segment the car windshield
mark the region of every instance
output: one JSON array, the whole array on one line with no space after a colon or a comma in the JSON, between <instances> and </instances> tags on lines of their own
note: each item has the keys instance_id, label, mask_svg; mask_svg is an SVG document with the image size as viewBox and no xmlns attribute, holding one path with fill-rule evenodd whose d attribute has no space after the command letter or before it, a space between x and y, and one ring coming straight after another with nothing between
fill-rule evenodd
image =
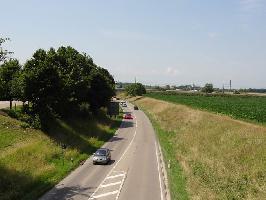
<instances>
[{"instance_id":1,"label":"car windshield","mask_svg":"<svg viewBox=\"0 0 266 200\"><path fill-rule=\"evenodd\" d=\"M99 155L102 156L106 155L106 150L100 149L96 151L95 154L95 155Z\"/></svg>"}]
</instances>

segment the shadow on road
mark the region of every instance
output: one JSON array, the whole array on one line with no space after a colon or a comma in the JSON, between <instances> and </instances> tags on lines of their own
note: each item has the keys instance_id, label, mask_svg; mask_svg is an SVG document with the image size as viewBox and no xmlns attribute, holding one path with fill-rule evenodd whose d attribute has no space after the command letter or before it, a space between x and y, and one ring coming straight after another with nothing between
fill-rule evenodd
<instances>
[{"instance_id":1,"label":"shadow on road","mask_svg":"<svg viewBox=\"0 0 266 200\"><path fill-rule=\"evenodd\" d=\"M68 187L62 186L62 188L54 188L47 194L38 200L49 200L53 199L54 200L71 199L75 196L75 197L79 197L79 198L83 197L88 198L90 197L90 193L87 191L90 189L94 189L91 187L82 187L78 186Z\"/></svg>"},{"instance_id":2,"label":"shadow on road","mask_svg":"<svg viewBox=\"0 0 266 200\"><path fill-rule=\"evenodd\" d=\"M96 163L93 165L101 165L106 166L111 165L115 163L115 160L110 160L107 164L103 163Z\"/></svg>"},{"instance_id":3,"label":"shadow on road","mask_svg":"<svg viewBox=\"0 0 266 200\"><path fill-rule=\"evenodd\" d=\"M115 162L115 160L110 160L108 164L109 165L113 165Z\"/></svg>"},{"instance_id":4,"label":"shadow on road","mask_svg":"<svg viewBox=\"0 0 266 200\"><path fill-rule=\"evenodd\" d=\"M123 140L124 138L119 137L115 136L113 137L108 141L110 142L114 142Z\"/></svg>"},{"instance_id":5,"label":"shadow on road","mask_svg":"<svg viewBox=\"0 0 266 200\"><path fill-rule=\"evenodd\" d=\"M132 121L123 121L120 127L121 128L127 128L134 127L134 122Z\"/></svg>"}]
</instances>

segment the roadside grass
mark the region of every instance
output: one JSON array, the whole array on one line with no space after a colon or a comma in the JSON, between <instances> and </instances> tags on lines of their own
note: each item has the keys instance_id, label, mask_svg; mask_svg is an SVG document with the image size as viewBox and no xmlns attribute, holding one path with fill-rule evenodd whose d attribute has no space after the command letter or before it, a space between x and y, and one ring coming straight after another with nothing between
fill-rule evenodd
<instances>
[{"instance_id":1,"label":"roadside grass","mask_svg":"<svg viewBox=\"0 0 266 200\"><path fill-rule=\"evenodd\" d=\"M75 118L66 120L58 119L51 120L49 123L49 129L45 133L39 130L29 128L25 128L24 123L6 116L0 115L0 200L13 200L17 199L24 200L30 200L37 199L39 196L52 187L90 156L94 151L105 143L108 139L112 137L116 130L120 125L122 118L122 114L116 119L109 118L103 112L96 117ZM62 143L66 145L65 151L61 147Z\"/></svg>"},{"instance_id":2,"label":"roadside grass","mask_svg":"<svg viewBox=\"0 0 266 200\"><path fill-rule=\"evenodd\" d=\"M172 138L174 133L162 129L159 124L152 116L148 111L144 110L145 112L148 116L152 123L156 133L157 133L158 137L162 150L163 156L167 166L170 160L170 163L171 167L166 169L167 171L168 177L171 196L172 200L185 200L189 199L188 194L186 190L186 179L183 173L183 171L180 164L177 160L172 160L175 156L175 151L172 144Z\"/></svg>"},{"instance_id":3,"label":"roadside grass","mask_svg":"<svg viewBox=\"0 0 266 200\"><path fill-rule=\"evenodd\" d=\"M186 190L178 188L185 184L188 195L191 199L266 199L266 127L235 120L228 117L193 109L186 106L170 103L150 98L144 97L145 98L130 99L148 114L157 132L164 154L165 160L171 160L171 167L168 171L172 199L182 199L182 194L186 200L187 196L181 193Z\"/></svg>"}]
</instances>

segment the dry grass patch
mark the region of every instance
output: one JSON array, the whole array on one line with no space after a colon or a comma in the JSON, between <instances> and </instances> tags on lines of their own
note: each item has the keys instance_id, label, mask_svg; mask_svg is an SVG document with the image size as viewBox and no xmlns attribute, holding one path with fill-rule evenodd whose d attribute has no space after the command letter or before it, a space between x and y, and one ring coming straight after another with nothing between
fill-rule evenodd
<instances>
[{"instance_id":1,"label":"dry grass patch","mask_svg":"<svg viewBox=\"0 0 266 200\"><path fill-rule=\"evenodd\" d=\"M231 119L230 117L219 115L192 109L188 107L149 98L142 98L135 101L135 103L149 113L150 116L159 124L161 128L169 133L168 139L170 145L172 145L176 155L175 159L179 161L187 178L187 189L192 199L266 199L266 127L252 124Z\"/></svg>"}]
</instances>

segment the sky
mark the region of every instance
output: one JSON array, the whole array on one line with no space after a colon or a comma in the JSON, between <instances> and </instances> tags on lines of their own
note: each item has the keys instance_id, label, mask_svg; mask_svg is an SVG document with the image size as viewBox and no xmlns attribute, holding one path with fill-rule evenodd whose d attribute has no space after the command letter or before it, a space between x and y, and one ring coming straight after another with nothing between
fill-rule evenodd
<instances>
[{"instance_id":1,"label":"sky","mask_svg":"<svg viewBox=\"0 0 266 200\"><path fill-rule=\"evenodd\" d=\"M22 0L0 0L0 15L1 19L0 32L0 37L7 37L12 38L10 42L5 43L5 48L14 52L13 57L19 59L24 64L38 48L42 48L47 50L51 47L56 48L69 45L81 52L85 52L91 56L96 64L107 69L114 77L116 81L133 82L136 76L137 81L149 85L171 85L194 84L202 86L206 83L213 83L215 87L229 87L229 81L232 80L232 88L266 88L266 0L134 0Z\"/></svg>"}]
</instances>

